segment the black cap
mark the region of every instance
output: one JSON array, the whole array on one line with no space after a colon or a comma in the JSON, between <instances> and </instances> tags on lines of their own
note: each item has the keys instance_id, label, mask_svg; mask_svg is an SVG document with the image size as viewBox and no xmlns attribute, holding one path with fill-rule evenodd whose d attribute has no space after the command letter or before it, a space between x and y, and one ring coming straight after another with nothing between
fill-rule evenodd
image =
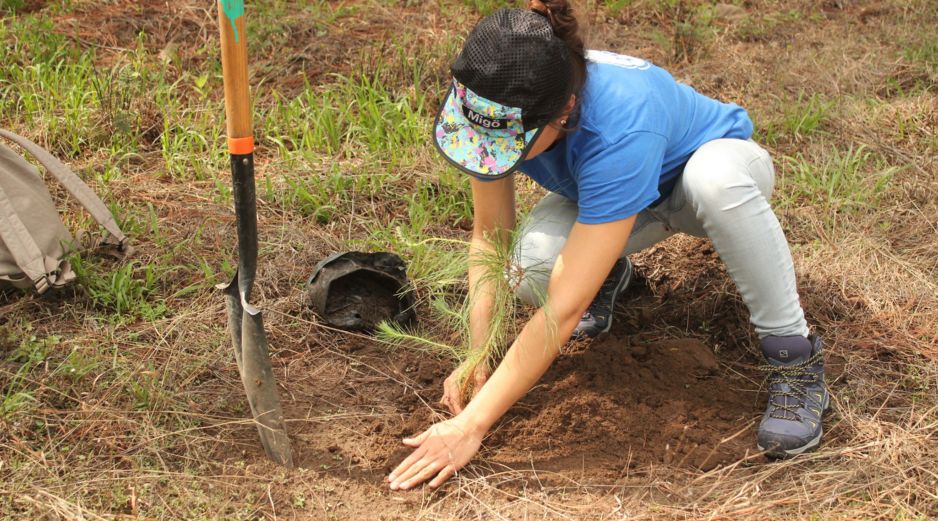
<instances>
[{"instance_id":1,"label":"black cap","mask_svg":"<svg viewBox=\"0 0 938 521\"><path fill-rule=\"evenodd\" d=\"M502 9L483 19L472 31L451 69L454 78L479 95L504 105L521 109L525 130L542 127L561 111L572 93L569 91L573 68L570 55L565 43L555 35L547 16L532 10Z\"/></svg>"}]
</instances>

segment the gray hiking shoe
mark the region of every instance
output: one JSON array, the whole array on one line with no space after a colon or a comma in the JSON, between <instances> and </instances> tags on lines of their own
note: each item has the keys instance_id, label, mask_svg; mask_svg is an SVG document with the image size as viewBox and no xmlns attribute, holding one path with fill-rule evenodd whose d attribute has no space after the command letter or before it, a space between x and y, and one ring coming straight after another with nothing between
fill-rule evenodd
<instances>
[{"instance_id":1,"label":"gray hiking shoe","mask_svg":"<svg viewBox=\"0 0 938 521\"><path fill-rule=\"evenodd\" d=\"M612 324L612 317L616 300L620 294L624 292L630 281L632 274L632 265L628 258L620 258L615 264L587 310L583 315L578 325L573 332L572 337L576 339L592 338L609 331Z\"/></svg>"},{"instance_id":2,"label":"gray hiking shoe","mask_svg":"<svg viewBox=\"0 0 938 521\"><path fill-rule=\"evenodd\" d=\"M807 338L799 336L778 337L770 336L761 340L761 347L768 364L761 369L769 373L768 404L758 431L758 448L771 457L787 457L813 450L818 447L823 433L822 417L831 400L824 381L822 342L819 337L811 336Z\"/></svg>"}]
</instances>

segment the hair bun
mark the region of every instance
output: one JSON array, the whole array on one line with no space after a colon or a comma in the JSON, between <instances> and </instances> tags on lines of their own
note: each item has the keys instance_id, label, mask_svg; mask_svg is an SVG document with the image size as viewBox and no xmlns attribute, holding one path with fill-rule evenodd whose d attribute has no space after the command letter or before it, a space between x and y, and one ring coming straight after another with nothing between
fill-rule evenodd
<instances>
[{"instance_id":1,"label":"hair bun","mask_svg":"<svg viewBox=\"0 0 938 521\"><path fill-rule=\"evenodd\" d=\"M564 42L574 66L570 86L570 94L578 94L577 105L579 105L579 91L585 83L587 73L585 43L579 32L579 24L574 14L574 10L569 0L529 0L529 8L547 18L555 35Z\"/></svg>"},{"instance_id":2,"label":"hair bun","mask_svg":"<svg viewBox=\"0 0 938 521\"><path fill-rule=\"evenodd\" d=\"M580 56L585 56L585 45L579 33L579 24L570 1L566 0L530 0L529 6L532 10L547 16L555 34L565 42L572 52Z\"/></svg>"}]
</instances>

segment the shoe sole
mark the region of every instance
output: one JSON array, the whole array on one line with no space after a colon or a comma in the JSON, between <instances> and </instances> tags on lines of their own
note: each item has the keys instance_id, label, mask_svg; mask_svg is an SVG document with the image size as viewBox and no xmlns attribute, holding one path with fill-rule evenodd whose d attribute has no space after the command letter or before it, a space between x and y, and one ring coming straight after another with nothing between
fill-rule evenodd
<instances>
[{"instance_id":1,"label":"shoe sole","mask_svg":"<svg viewBox=\"0 0 938 521\"><path fill-rule=\"evenodd\" d=\"M793 457L804 453L813 451L819 447L821 439L823 435L823 427L818 435L806 444L797 448L785 450L779 450L776 448L766 449L757 443L757 448L761 451L765 452L767 457L778 459ZM826 392L824 405L822 408L822 414L821 418L823 421L823 413L830 409L830 395Z\"/></svg>"},{"instance_id":2,"label":"shoe sole","mask_svg":"<svg viewBox=\"0 0 938 521\"><path fill-rule=\"evenodd\" d=\"M794 449L782 450L778 450L777 448L767 449L757 444L758 449L765 452L767 457L778 459L782 459L796 456L804 453L813 451L819 447L821 439L823 435L823 430L822 428L819 434L805 445Z\"/></svg>"}]
</instances>

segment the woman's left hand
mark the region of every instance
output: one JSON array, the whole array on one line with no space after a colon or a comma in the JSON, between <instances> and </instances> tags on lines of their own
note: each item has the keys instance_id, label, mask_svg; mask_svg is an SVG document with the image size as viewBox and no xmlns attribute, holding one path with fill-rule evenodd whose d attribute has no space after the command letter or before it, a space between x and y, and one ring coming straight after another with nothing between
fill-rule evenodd
<instances>
[{"instance_id":1,"label":"woman's left hand","mask_svg":"<svg viewBox=\"0 0 938 521\"><path fill-rule=\"evenodd\" d=\"M388 477L391 490L407 490L435 476L429 485L434 488L438 487L470 461L480 448L484 433L469 427L462 417L458 416L451 419L434 424L420 435L413 438L405 438L402 443L415 449Z\"/></svg>"}]
</instances>

